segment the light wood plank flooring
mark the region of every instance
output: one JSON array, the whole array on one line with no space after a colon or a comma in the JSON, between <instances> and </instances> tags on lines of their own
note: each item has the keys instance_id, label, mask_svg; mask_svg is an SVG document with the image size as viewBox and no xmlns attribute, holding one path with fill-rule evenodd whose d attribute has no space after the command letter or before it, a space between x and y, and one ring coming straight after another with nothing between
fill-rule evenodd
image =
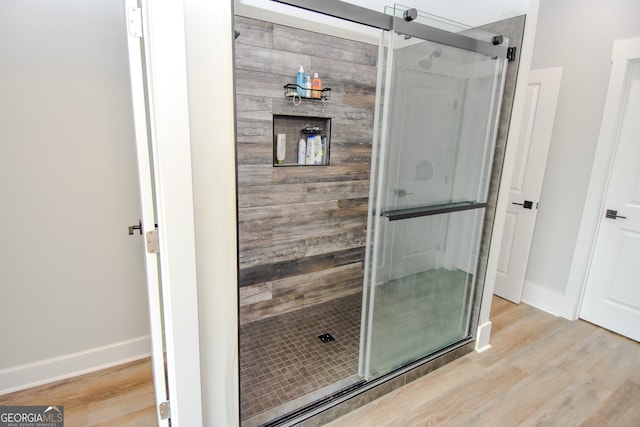
<instances>
[{"instance_id":1,"label":"light wood plank flooring","mask_svg":"<svg viewBox=\"0 0 640 427\"><path fill-rule=\"evenodd\" d=\"M0 395L0 406L11 405L45 405L64 406L65 427L88 426L150 426L156 426L155 402L150 359L146 358L141 360L61 381L5 395Z\"/></svg>"},{"instance_id":2,"label":"light wood plank flooring","mask_svg":"<svg viewBox=\"0 0 640 427\"><path fill-rule=\"evenodd\" d=\"M492 349L483 353L472 353L445 366L329 424L330 427L363 426L429 426L436 425L469 426L640 426L640 344L583 321L570 322L550 315L523 304L515 305L494 296L492 311L493 331L491 341Z\"/></svg>"},{"instance_id":3,"label":"light wood plank flooring","mask_svg":"<svg viewBox=\"0 0 640 427\"><path fill-rule=\"evenodd\" d=\"M492 308L493 332L491 342L493 349L483 353L471 353L331 423L330 427L374 426L520 426L640 426L640 344L582 321L571 322L549 315L524 304L516 305L495 297ZM65 426L156 426L150 362L146 359L102 371L0 397L0 405L65 405Z\"/></svg>"}]
</instances>

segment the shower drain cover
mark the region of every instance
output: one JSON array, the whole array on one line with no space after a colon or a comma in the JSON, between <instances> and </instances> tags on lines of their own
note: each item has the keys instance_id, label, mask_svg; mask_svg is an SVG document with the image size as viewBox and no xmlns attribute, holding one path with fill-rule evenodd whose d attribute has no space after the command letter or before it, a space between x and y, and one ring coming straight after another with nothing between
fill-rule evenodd
<instances>
[{"instance_id":1,"label":"shower drain cover","mask_svg":"<svg viewBox=\"0 0 640 427\"><path fill-rule=\"evenodd\" d=\"M317 337L324 343L330 342L335 340L333 336L331 334L327 333L320 335Z\"/></svg>"}]
</instances>

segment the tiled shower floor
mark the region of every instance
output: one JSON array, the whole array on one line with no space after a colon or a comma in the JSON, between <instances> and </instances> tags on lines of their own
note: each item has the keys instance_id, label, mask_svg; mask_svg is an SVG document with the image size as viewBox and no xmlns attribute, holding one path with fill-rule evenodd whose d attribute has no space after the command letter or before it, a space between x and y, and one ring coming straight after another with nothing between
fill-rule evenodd
<instances>
[{"instance_id":1,"label":"tiled shower floor","mask_svg":"<svg viewBox=\"0 0 640 427\"><path fill-rule=\"evenodd\" d=\"M362 294L358 293L341 299L244 325L240 328L241 414L244 426L250 427L260 425L362 380L357 374L360 331L361 302ZM376 287L372 324L370 374L374 377L405 365L462 339L467 335L469 307L467 302L471 292L472 276L458 270L434 269L391 281ZM330 333L336 340L324 344L317 336Z\"/></svg>"},{"instance_id":2,"label":"tiled shower floor","mask_svg":"<svg viewBox=\"0 0 640 427\"><path fill-rule=\"evenodd\" d=\"M325 303L244 325L240 327L241 417L243 421L261 414L267 413L290 401L357 374L362 293L358 293L331 302ZM317 337L327 332L336 340L324 343Z\"/></svg>"}]
</instances>

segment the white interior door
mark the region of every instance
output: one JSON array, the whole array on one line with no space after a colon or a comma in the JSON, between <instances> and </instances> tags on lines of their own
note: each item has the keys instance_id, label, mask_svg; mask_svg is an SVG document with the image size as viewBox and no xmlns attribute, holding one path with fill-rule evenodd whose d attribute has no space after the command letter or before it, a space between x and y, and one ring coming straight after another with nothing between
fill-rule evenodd
<instances>
[{"instance_id":1,"label":"white interior door","mask_svg":"<svg viewBox=\"0 0 640 427\"><path fill-rule=\"evenodd\" d=\"M149 147L149 136L147 130L147 118L143 75L141 42L142 28L141 9L137 7L136 0L126 0L126 16L128 23L128 46L130 70L130 79L132 94L132 102L134 117L141 211L141 233L147 238L148 233L155 233L156 216L155 216L151 161ZM161 416L159 409L161 404L168 400L168 394L165 353L160 282L157 254L145 250L145 263L148 299L150 315L150 328L152 347L152 369L153 373L158 425L163 426L169 426L168 418Z\"/></svg>"},{"instance_id":2,"label":"white interior door","mask_svg":"<svg viewBox=\"0 0 640 427\"><path fill-rule=\"evenodd\" d=\"M612 160L609 166L609 176L602 204L601 213L580 313L580 317L640 342L640 119L640 39L632 39L615 43L609 92L604 114L599 145L609 143L604 138L612 142Z\"/></svg>"},{"instance_id":3,"label":"white interior door","mask_svg":"<svg viewBox=\"0 0 640 427\"><path fill-rule=\"evenodd\" d=\"M562 74L562 67L530 70L522 125L517 145L517 151L509 196L509 203L505 220L505 226L498 264L494 294L516 303L521 302L526 271L534 230L538 206L552 133Z\"/></svg>"}]
</instances>

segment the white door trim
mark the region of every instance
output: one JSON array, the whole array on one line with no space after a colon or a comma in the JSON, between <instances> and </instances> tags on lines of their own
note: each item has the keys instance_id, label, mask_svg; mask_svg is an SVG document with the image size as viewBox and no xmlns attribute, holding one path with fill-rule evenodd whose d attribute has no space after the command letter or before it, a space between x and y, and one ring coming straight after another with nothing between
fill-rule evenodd
<instances>
[{"instance_id":1,"label":"white door trim","mask_svg":"<svg viewBox=\"0 0 640 427\"><path fill-rule=\"evenodd\" d=\"M571 320L577 319L587 279L602 209L616 142L615 134L617 130L619 106L623 99L624 84L628 63L631 59L640 57L640 38L617 40L613 43L611 73L601 126L590 180L573 259L569 275L566 296L566 311L559 314Z\"/></svg>"},{"instance_id":2,"label":"white door trim","mask_svg":"<svg viewBox=\"0 0 640 427\"><path fill-rule=\"evenodd\" d=\"M149 110L149 127L153 156L157 214L159 228L160 266L162 289L168 384L172 425L193 426L202 426L202 417L199 340L193 197L185 39L184 6L183 1L162 0L158 1L142 0L145 56L147 71L147 98Z\"/></svg>"}]
</instances>

